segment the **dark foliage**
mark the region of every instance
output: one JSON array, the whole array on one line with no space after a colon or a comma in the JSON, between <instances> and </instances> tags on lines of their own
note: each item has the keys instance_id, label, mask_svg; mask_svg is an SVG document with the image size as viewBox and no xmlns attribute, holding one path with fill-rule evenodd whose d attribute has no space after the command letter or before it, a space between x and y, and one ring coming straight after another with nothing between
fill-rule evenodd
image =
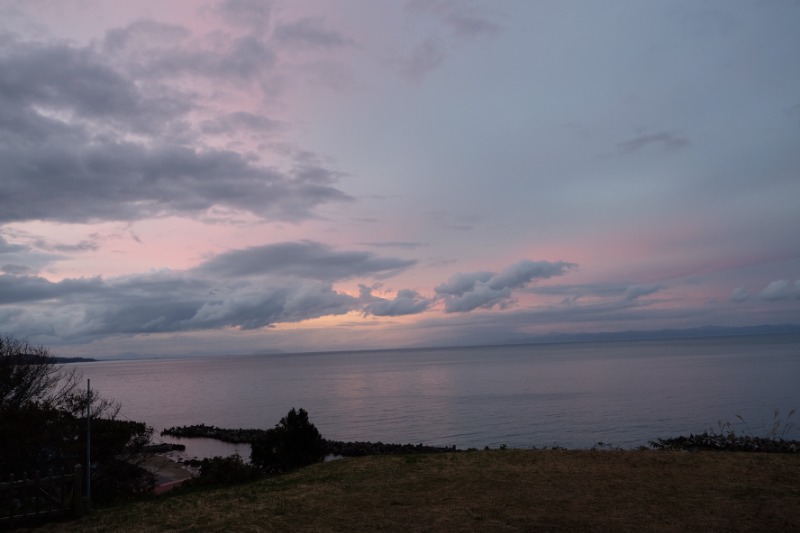
<instances>
[{"instance_id":1,"label":"dark foliage","mask_svg":"<svg viewBox=\"0 0 800 533\"><path fill-rule=\"evenodd\" d=\"M5 408L0 410L0 477L5 478L11 474L19 475L25 472L32 473L36 470L45 470L51 467L61 468L74 466L75 462L68 464L68 460L74 457L75 439L68 437L66 429L76 424L76 420L68 413L52 408L33 405L26 405L15 409Z\"/></svg>"},{"instance_id":2,"label":"dark foliage","mask_svg":"<svg viewBox=\"0 0 800 533\"><path fill-rule=\"evenodd\" d=\"M303 409L296 410L292 408L289 412L274 428L267 431L263 437L253 441L251 459L252 463L269 473L276 473L283 472L321 461L325 454L325 447L324 442L317 428L309 421L307 412Z\"/></svg>"},{"instance_id":3,"label":"dark foliage","mask_svg":"<svg viewBox=\"0 0 800 533\"><path fill-rule=\"evenodd\" d=\"M128 494L149 490L153 484L153 476L137 466L147 457L143 452L153 430L142 423L115 420L119 407L116 403L87 393L80 385L82 381L80 374L63 370L45 348L31 346L26 342L6 337L0 339L0 479L7 479L9 475L21 476L47 472L51 468L58 470L86 463L86 445L87 409L91 414L91 458L92 496L94 501L108 501Z\"/></svg>"},{"instance_id":4,"label":"dark foliage","mask_svg":"<svg viewBox=\"0 0 800 533\"><path fill-rule=\"evenodd\" d=\"M732 433L726 434L711 434L707 432L699 435L680 436L675 438L659 439L649 442L652 448L662 450L687 450L691 451L698 450L725 451L772 453L800 453L800 441L738 435Z\"/></svg>"},{"instance_id":5,"label":"dark foliage","mask_svg":"<svg viewBox=\"0 0 800 533\"><path fill-rule=\"evenodd\" d=\"M242 458L237 454L226 457L217 456L210 459L203 459L200 463L200 475L184 485L191 486L215 486L230 485L244 483L258 479L264 474L258 467L245 463Z\"/></svg>"},{"instance_id":6,"label":"dark foliage","mask_svg":"<svg viewBox=\"0 0 800 533\"><path fill-rule=\"evenodd\" d=\"M732 423L718 421L719 430L710 429L702 434L665 439L661 438L649 443L652 448L663 450L703 450L749 452L778 453L800 453L800 441L787 439L799 429L792 419L797 409L791 409L785 417L781 417L780 409L774 409L772 423L762 428L763 436L755 435L741 414L736 416L749 434L737 433Z\"/></svg>"},{"instance_id":7,"label":"dark foliage","mask_svg":"<svg viewBox=\"0 0 800 533\"><path fill-rule=\"evenodd\" d=\"M419 444L395 444L379 442L349 442L326 440L324 441L326 454L347 457L355 457L373 455L407 455L416 454L449 453L457 451L455 446L448 447L430 446Z\"/></svg>"},{"instance_id":8,"label":"dark foliage","mask_svg":"<svg viewBox=\"0 0 800 533\"><path fill-rule=\"evenodd\" d=\"M69 393L69 384L60 387L59 382L63 379L58 373L47 350L41 347L34 347L25 342L10 337L0 338L0 410L18 409L34 404L43 404L56 405L62 402L65 395Z\"/></svg>"}]
</instances>

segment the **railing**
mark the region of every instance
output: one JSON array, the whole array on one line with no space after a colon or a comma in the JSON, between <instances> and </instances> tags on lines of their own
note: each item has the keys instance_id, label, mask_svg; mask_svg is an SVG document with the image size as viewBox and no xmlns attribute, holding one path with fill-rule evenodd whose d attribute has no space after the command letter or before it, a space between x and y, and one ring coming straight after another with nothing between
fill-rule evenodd
<instances>
[{"instance_id":1,"label":"railing","mask_svg":"<svg viewBox=\"0 0 800 533\"><path fill-rule=\"evenodd\" d=\"M12 475L7 483L0 481L0 529L9 529L35 521L41 521L68 516L79 516L83 514L83 504L82 483L83 477L81 465L76 465L73 471L55 473L51 470L43 477L38 471L31 479L25 474L18 480Z\"/></svg>"}]
</instances>

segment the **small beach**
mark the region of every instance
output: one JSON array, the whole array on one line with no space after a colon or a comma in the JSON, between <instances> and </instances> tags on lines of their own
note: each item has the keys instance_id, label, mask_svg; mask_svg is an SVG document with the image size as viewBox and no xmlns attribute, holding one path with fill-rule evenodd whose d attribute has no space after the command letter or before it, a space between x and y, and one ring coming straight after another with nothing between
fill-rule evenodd
<instances>
[{"instance_id":1,"label":"small beach","mask_svg":"<svg viewBox=\"0 0 800 533\"><path fill-rule=\"evenodd\" d=\"M192 478L194 473L178 461L176 457L169 454L159 454L148 458L142 466L155 476L155 485L154 494L161 494L179 486L187 480Z\"/></svg>"}]
</instances>

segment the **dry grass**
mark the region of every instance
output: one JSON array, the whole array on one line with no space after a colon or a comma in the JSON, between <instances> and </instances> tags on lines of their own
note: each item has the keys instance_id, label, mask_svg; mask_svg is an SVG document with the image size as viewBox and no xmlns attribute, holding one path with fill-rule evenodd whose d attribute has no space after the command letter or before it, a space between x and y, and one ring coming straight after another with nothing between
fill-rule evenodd
<instances>
[{"instance_id":1,"label":"dry grass","mask_svg":"<svg viewBox=\"0 0 800 533\"><path fill-rule=\"evenodd\" d=\"M631 451L544 451L500 450L417 456L375 456L315 465L288 475L226 489L179 493L98 511L79 521L48 526L53 529L73 531L513 531L544 530L653 531L800 531L800 455Z\"/></svg>"}]
</instances>

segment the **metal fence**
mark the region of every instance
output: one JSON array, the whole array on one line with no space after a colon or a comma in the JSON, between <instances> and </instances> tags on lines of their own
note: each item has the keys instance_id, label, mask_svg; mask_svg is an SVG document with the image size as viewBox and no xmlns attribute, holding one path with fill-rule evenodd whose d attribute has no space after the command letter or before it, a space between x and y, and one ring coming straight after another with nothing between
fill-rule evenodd
<instances>
[{"instance_id":1,"label":"metal fence","mask_svg":"<svg viewBox=\"0 0 800 533\"><path fill-rule=\"evenodd\" d=\"M7 482L0 481L0 529L10 529L31 523L56 519L69 516L81 516L84 510L82 487L83 473L82 465L76 465L73 469L56 473L51 469L44 476L37 472L31 477L24 473L19 480L12 475Z\"/></svg>"}]
</instances>

